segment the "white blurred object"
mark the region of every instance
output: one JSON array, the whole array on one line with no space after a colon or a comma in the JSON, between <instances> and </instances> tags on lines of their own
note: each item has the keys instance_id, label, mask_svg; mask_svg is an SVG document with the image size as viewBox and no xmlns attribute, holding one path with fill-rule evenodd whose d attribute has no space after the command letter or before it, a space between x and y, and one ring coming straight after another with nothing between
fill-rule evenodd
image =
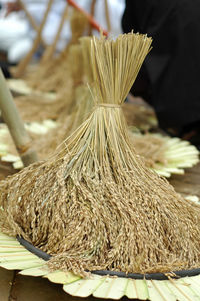
<instances>
[{"instance_id":1,"label":"white blurred object","mask_svg":"<svg viewBox=\"0 0 200 301\"><path fill-rule=\"evenodd\" d=\"M20 14L16 13L11 13L8 17L4 18L0 18L0 50L7 51L20 39L25 37L28 33L29 26L27 22Z\"/></svg>"},{"instance_id":2,"label":"white blurred object","mask_svg":"<svg viewBox=\"0 0 200 301\"><path fill-rule=\"evenodd\" d=\"M20 61L30 50L32 47L32 39L28 37L24 37L15 42L9 49L7 54L8 60L11 63L16 63Z\"/></svg>"},{"instance_id":3,"label":"white blurred object","mask_svg":"<svg viewBox=\"0 0 200 301\"><path fill-rule=\"evenodd\" d=\"M195 195L189 195L185 197L186 200L196 202L194 203L199 204L199 197Z\"/></svg>"}]
</instances>

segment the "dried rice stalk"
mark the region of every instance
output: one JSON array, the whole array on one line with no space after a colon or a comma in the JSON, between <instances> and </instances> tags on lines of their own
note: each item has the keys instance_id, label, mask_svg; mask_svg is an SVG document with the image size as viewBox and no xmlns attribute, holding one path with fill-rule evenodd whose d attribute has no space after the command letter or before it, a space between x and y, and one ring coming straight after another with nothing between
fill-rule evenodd
<instances>
[{"instance_id":1,"label":"dried rice stalk","mask_svg":"<svg viewBox=\"0 0 200 301\"><path fill-rule=\"evenodd\" d=\"M66 146L58 155L47 161L34 164L0 184L2 210L1 215L1 227L4 231L13 235L20 234L37 246L49 253L54 255L49 264L55 269L59 268L72 271L78 274L85 275L85 270L108 269L129 272L163 272L177 269L198 267L200 263L200 215L199 206L183 199L177 194L169 183L146 168L139 157L133 152L122 110L121 105L134 81L151 44L151 40L145 36L131 33L127 35L122 35L115 41L94 38L91 44L92 63L94 78L96 83L94 96L96 105L91 115L66 141Z\"/></svg>"},{"instance_id":2,"label":"dried rice stalk","mask_svg":"<svg viewBox=\"0 0 200 301\"><path fill-rule=\"evenodd\" d=\"M146 107L142 105L132 104L134 103L127 103L127 102L123 104L123 111L128 125L131 126L135 126L143 131L147 131L151 129L152 128L157 128L158 126L158 124L156 116L154 112L150 107Z\"/></svg>"},{"instance_id":3,"label":"dried rice stalk","mask_svg":"<svg viewBox=\"0 0 200 301\"><path fill-rule=\"evenodd\" d=\"M87 19L83 15L76 11L74 11L72 15L70 20L71 24L72 36L71 40L60 54L59 56L49 62L41 62L38 67L33 73L29 74L28 82L30 86L36 89L43 91L59 91L66 88L66 79L71 66L70 61L68 58L69 50L73 44L77 44L80 36L82 36L85 29L88 24Z\"/></svg>"},{"instance_id":4,"label":"dried rice stalk","mask_svg":"<svg viewBox=\"0 0 200 301\"><path fill-rule=\"evenodd\" d=\"M80 124L86 120L91 110L92 105L91 96L87 88L83 86L76 87L75 95L76 103L74 111L70 115L62 114L58 121L58 126L50 131L44 136L36 137L34 144L34 146L37 151L39 155L39 158L44 159L56 152L56 149L66 138L68 136L75 130L80 126Z\"/></svg>"},{"instance_id":5,"label":"dried rice stalk","mask_svg":"<svg viewBox=\"0 0 200 301\"><path fill-rule=\"evenodd\" d=\"M154 168L156 163L167 164L167 159L165 158L166 144L165 140L159 137L153 136L150 134L143 135L137 134L132 134L131 132L131 138L132 138L136 153L143 157L145 161L145 164L149 167Z\"/></svg>"},{"instance_id":6,"label":"dried rice stalk","mask_svg":"<svg viewBox=\"0 0 200 301\"><path fill-rule=\"evenodd\" d=\"M71 103L73 99L72 90L72 82L71 84L71 89L68 90L68 94L66 93L63 95L58 96L56 100L48 100L47 98L39 96L32 95L22 96L17 97L14 99L18 109L22 118L25 122L38 121L42 121L46 119L48 119L57 120L59 115L62 113L64 108L65 108L65 112L69 110L70 108Z\"/></svg>"},{"instance_id":7,"label":"dried rice stalk","mask_svg":"<svg viewBox=\"0 0 200 301\"><path fill-rule=\"evenodd\" d=\"M71 76L67 79L71 81L71 89L68 90L55 100L50 100L34 95L16 97L15 101L23 119L28 122L37 120L38 121L42 121L46 119L50 119L57 120L58 126L50 131L45 136L31 135L34 141L34 145L40 158L45 159L56 150L57 146L61 144L64 139L84 121L86 120L92 107L91 94L88 88L81 84L83 76L83 69L82 62L86 68L86 72L85 81L89 82L92 86L92 75L91 64L89 59L90 55L89 51L90 47L91 38L85 36L81 41L81 45L71 45L69 52L69 59L71 66ZM8 133L4 138L1 138L1 142L6 143L10 154L16 155L16 150L11 138ZM85 54L83 60L82 53Z\"/></svg>"},{"instance_id":8,"label":"dried rice stalk","mask_svg":"<svg viewBox=\"0 0 200 301\"><path fill-rule=\"evenodd\" d=\"M72 76L74 80L75 86L79 84L79 86L75 87L75 93L74 91L75 99L73 109L71 110L71 114L66 114L66 110L67 109L63 108L65 114L60 114L58 127L49 132L46 136L39 139L35 141L35 146L40 156L40 158L45 159L49 155L55 152L56 149L68 135L78 128L87 118L92 108L93 104L91 100L91 93L89 89L85 86L80 84L83 76L78 67L81 66L81 62L77 66L77 59L72 60L75 67L72 70ZM83 57L83 61L85 77L85 82L89 83L92 90L93 78L90 56L90 51L91 37L85 37L81 39L81 44ZM81 49L76 46L72 47L76 50ZM78 72L82 75L77 76ZM79 57L82 57L82 56L79 52ZM71 56L75 58L77 56ZM77 80L76 82L75 77Z\"/></svg>"},{"instance_id":9,"label":"dried rice stalk","mask_svg":"<svg viewBox=\"0 0 200 301\"><path fill-rule=\"evenodd\" d=\"M19 96L14 99L20 114L25 122L38 121L42 121L48 119L57 120L61 114L69 114L73 107L74 99L73 84L72 80L68 79L68 85L69 89L57 96L56 100L50 100L45 97L38 96L34 95Z\"/></svg>"},{"instance_id":10,"label":"dried rice stalk","mask_svg":"<svg viewBox=\"0 0 200 301\"><path fill-rule=\"evenodd\" d=\"M83 62L84 76L85 74L84 80L85 82L90 84L90 86L91 86L94 80L93 75L91 63L91 37L83 37L79 39L82 48Z\"/></svg>"},{"instance_id":11,"label":"dried rice stalk","mask_svg":"<svg viewBox=\"0 0 200 301\"><path fill-rule=\"evenodd\" d=\"M83 70L82 63L82 59L81 48L79 44L71 44L68 48L68 53L64 61L58 63L61 65L57 65L53 73L49 74L47 78L44 78L41 82L40 80L40 85L39 89L43 91L49 91L50 86L53 92L54 91L60 92L68 90L70 87L68 83L68 77L70 81L71 78L73 78L75 85L79 84L82 80Z\"/></svg>"},{"instance_id":12,"label":"dried rice stalk","mask_svg":"<svg viewBox=\"0 0 200 301\"><path fill-rule=\"evenodd\" d=\"M72 45L69 51L69 60L71 68L71 74L70 78L72 79L73 87L64 93L64 95L54 102L45 100L31 96L18 98L17 105L22 115L24 120L28 121L33 120L37 117L37 120L41 121L46 118L51 119L58 120L58 127L49 132L48 134L42 137L36 137L35 144L34 144L40 158L44 159L51 154L55 152L56 147L61 144L63 140L79 126L82 122L86 120L92 107L91 94L89 90L86 86L80 84L83 79L83 63L85 76L84 80L92 86L93 79L90 59L90 51L91 37L85 37L81 39L81 45ZM73 96L72 91L74 91Z\"/></svg>"},{"instance_id":13,"label":"dried rice stalk","mask_svg":"<svg viewBox=\"0 0 200 301\"><path fill-rule=\"evenodd\" d=\"M67 71L63 68L63 75L61 79L60 76L60 72L58 75L58 82L56 82L56 78L54 75L54 83L51 85L55 84L58 86L62 86L63 88L60 92L55 100L50 100L45 97L33 95L24 96L16 97L15 101L22 117L26 121L41 121L45 119L52 119L56 120L59 118L63 119L63 116L69 115L75 108L74 95L76 86L81 84L83 80L83 65L82 48L80 44L70 46L67 62L68 62L68 67ZM66 84L64 88L64 85L64 81ZM67 74L67 80L65 79ZM60 79L63 83L61 84Z\"/></svg>"}]
</instances>

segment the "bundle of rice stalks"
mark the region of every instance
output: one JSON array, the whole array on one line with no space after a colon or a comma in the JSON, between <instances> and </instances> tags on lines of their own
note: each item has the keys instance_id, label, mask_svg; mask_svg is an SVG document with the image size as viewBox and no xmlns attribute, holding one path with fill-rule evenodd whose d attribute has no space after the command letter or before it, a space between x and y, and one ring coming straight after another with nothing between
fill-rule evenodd
<instances>
[{"instance_id":1,"label":"bundle of rice stalks","mask_svg":"<svg viewBox=\"0 0 200 301\"><path fill-rule=\"evenodd\" d=\"M85 30L88 25L86 18L80 12L74 11L72 15L70 20L71 24L72 37L70 41L65 48L59 55L59 56L50 61L46 62L41 62L38 67L34 72L29 74L27 82L33 88L42 91L53 91L57 92L63 89L67 89L66 84L66 79L70 70L70 66L72 66L72 62L69 67L70 58L68 58L69 50L71 46L78 43L78 39L82 36ZM76 59L79 59L78 55Z\"/></svg>"},{"instance_id":2,"label":"bundle of rice stalks","mask_svg":"<svg viewBox=\"0 0 200 301\"><path fill-rule=\"evenodd\" d=\"M45 97L53 100L54 99L56 98L56 93L50 92L44 92L31 88L25 80L21 79L13 79L13 78L7 80L7 83L14 96L23 96L28 95L26 96L32 95L40 97Z\"/></svg>"},{"instance_id":3,"label":"bundle of rice stalks","mask_svg":"<svg viewBox=\"0 0 200 301\"><path fill-rule=\"evenodd\" d=\"M81 44L82 53L81 58L83 55L84 74L78 77L77 74L80 73L77 64L73 64L76 66L71 69L72 73L72 77L74 78L74 105L71 111L71 114L66 114L66 111L63 107L63 112L58 119L58 124L57 128L49 132L45 137L41 137L40 139L35 141L35 146L41 159L45 159L47 155L54 153L56 149L62 142L68 136L75 130L86 120L93 107L93 103L91 97L91 92L93 84L93 78L91 65L90 54L90 50L91 38L89 37L80 38ZM86 86L81 84L83 80L84 81L91 86L90 91ZM76 77L77 81L75 81Z\"/></svg>"},{"instance_id":4,"label":"bundle of rice stalks","mask_svg":"<svg viewBox=\"0 0 200 301\"><path fill-rule=\"evenodd\" d=\"M82 48L80 44L76 44L71 46L69 50L68 61L68 71L62 78L63 84L62 86L64 87L64 81L66 84L66 86L57 95L56 99L51 99L43 95L43 96L35 94L23 96L16 97L15 100L18 109L24 121L28 122L33 121L43 121L46 119L51 119L56 120L60 118L62 119L68 115L75 110L75 103L74 99L75 91L76 87L83 82L83 67L82 60L83 62L82 52ZM58 81L57 83L58 87L59 85ZM67 80L65 79L67 75Z\"/></svg>"},{"instance_id":5,"label":"bundle of rice stalks","mask_svg":"<svg viewBox=\"0 0 200 301\"><path fill-rule=\"evenodd\" d=\"M86 120L92 107L91 95L87 88L82 86L76 88L75 95L76 105L74 110L71 114L67 115L66 114L62 114L57 123L57 127L51 130L44 136L40 136L37 140L37 137L34 142L34 146L38 153L40 159L44 159L53 154L54 154L57 148L72 132L78 128L82 122Z\"/></svg>"},{"instance_id":6,"label":"bundle of rice stalks","mask_svg":"<svg viewBox=\"0 0 200 301\"><path fill-rule=\"evenodd\" d=\"M128 273L168 272L173 270L190 269L200 266L200 247L199 243L200 235L200 216L199 205L186 201L177 194L169 183L147 168L133 150L121 108L123 101L127 95L136 77L142 63L150 47L151 39L143 35L131 33L119 36L116 41L94 38L91 44L91 54L93 73L95 81L95 91L94 95L95 107L91 115L66 141L66 145L58 154L47 161L39 162L28 167L0 184L1 196L1 229L6 233L23 236L35 246L52 255L49 264L52 268L72 271L76 274L85 276L90 271L99 270L120 271Z\"/></svg>"},{"instance_id":7,"label":"bundle of rice stalks","mask_svg":"<svg viewBox=\"0 0 200 301\"><path fill-rule=\"evenodd\" d=\"M17 106L24 120L33 121L37 115L37 120L42 121L46 118L57 120L57 125L55 129L53 129L43 137L36 137L34 145L41 159L45 159L49 155L55 152L57 146L84 121L86 120L91 110L93 104L91 100L91 92L86 86L82 84L83 80L83 70L82 61L84 64L84 81L88 83L92 86L93 79L92 74L91 64L89 59L90 55L89 51L90 47L91 38L87 37L81 38L81 45L74 45L70 47L71 55L70 63L71 67L71 75L73 86L70 90L66 91L68 95L65 93L61 98L54 101L41 100L41 98L28 97L30 99L21 97L14 100L17 102ZM29 129L35 128L35 122L31 122ZM82 59L82 54L84 54L84 59ZM32 109L30 112L30 106L31 105ZM73 95L69 94L73 91ZM13 149L11 153L13 154Z\"/></svg>"},{"instance_id":8,"label":"bundle of rice stalks","mask_svg":"<svg viewBox=\"0 0 200 301\"><path fill-rule=\"evenodd\" d=\"M27 130L31 133L31 137L40 159L44 159L55 152L56 147L61 144L64 139L84 121L86 120L92 107L91 94L89 90L85 85L81 84L83 80L82 67L82 61L84 62L84 81L92 85L91 65L88 56L90 57L89 51L91 38L85 36L81 41L81 45L72 45L69 52L71 55L71 82L73 86L59 98L58 96L56 101L48 100L44 98L33 96L15 98L15 101L23 119L29 123L25 125ZM14 167L18 169L23 167L23 164L17 153L15 146L8 131L6 126L0 128L0 149L4 150L1 160L12 162L14 163ZM56 120L56 123L50 120L46 120L45 118ZM82 60L82 52L84 55L84 59ZM41 134L46 134L42 138ZM34 121L37 119L40 123ZM33 135L33 133L39 135Z\"/></svg>"},{"instance_id":9,"label":"bundle of rice stalks","mask_svg":"<svg viewBox=\"0 0 200 301\"><path fill-rule=\"evenodd\" d=\"M158 124L156 116L153 110L148 106L140 105L126 102L126 103L123 104L123 110L128 126L133 126L133 125L140 130L144 132L148 131L151 129L158 128Z\"/></svg>"},{"instance_id":10,"label":"bundle of rice stalks","mask_svg":"<svg viewBox=\"0 0 200 301\"><path fill-rule=\"evenodd\" d=\"M24 119L28 118L28 123L25 124L25 127L32 139L34 147L36 150L40 159L45 159L54 153L55 153L56 149L66 138L66 137L76 129L77 129L80 124L87 119L92 106L91 94L87 87L80 85L75 90L75 100L74 98L75 108L69 115L65 107L57 105L58 106L53 106L50 102L49 106L47 103L47 109L44 113L45 104L41 105L41 109L38 113L38 105L36 113L38 118L40 122L31 121L29 120L34 120L32 114L28 115L29 109L28 111L29 105L26 112L22 106L22 115ZM15 169L19 169L23 168L23 164L18 154L15 146L11 137L8 129L6 125L2 125L0 128L0 157L3 162L12 162ZM50 119L47 120L43 118L48 112L52 118L58 121L54 121ZM56 110L53 112L50 110L55 107ZM60 109L58 113L59 107Z\"/></svg>"},{"instance_id":11,"label":"bundle of rice stalks","mask_svg":"<svg viewBox=\"0 0 200 301\"><path fill-rule=\"evenodd\" d=\"M52 100L48 98L35 96L36 95L22 96L16 97L14 100L18 109L20 113L20 114L25 122L41 122L47 119L57 120L60 115L63 111L64 108L66 112L71 109L71 103L73 103L73 93L72 82L71 84L71 89L70 89L61 95L57 96L56 100Z\"/></svg>"}]
</instances>

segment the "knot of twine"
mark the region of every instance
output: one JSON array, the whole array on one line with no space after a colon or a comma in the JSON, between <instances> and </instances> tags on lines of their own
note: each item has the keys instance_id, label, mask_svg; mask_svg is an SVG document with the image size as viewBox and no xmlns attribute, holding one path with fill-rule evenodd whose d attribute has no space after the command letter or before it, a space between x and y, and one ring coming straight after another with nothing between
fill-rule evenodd
<instances>
[{"instance_id":1,"label":"knot of twine","mask_svg":"<svg viewBox=\"0 0 200 301\"><path fill-rule=\"evenodd\" d=\"M97 104L96 107L104 107L107 108L105 107L110 108L121 108L121 105L108 103L100 103L102 104Z\"/></svg>"}]
</instances>

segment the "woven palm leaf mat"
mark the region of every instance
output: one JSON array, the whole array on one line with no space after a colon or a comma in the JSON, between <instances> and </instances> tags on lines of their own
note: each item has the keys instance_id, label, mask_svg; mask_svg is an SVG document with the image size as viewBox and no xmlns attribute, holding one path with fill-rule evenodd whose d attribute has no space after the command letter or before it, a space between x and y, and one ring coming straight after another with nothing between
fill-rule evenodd
<instances>
[{"instance_id":1,"label":"woven palm leaf mat","mask_svg":"<svg viewBox=\"0 0 200 301\"><path fill-rule=\"evenodd\" d=\"M181 301L190 300L200 300L200 275L190 277L186 277L178 279L160 280L143 280L103 276L93 275L88 279L83 279L69 272L63 272L59 271L51 272L48 268L45 261L39 258L27 250L14 238L1 233L0 234L0 266L9 270L20 270L19 274L23 275L32 276L45 277L50 281L56 283L63 284L63 288L65 292L73 296L84 297L92 296L99 298L119 299L124 296L125 296L131 299L148 300L164 300L177 300Z\"/></svg>"},{"instance_id":2,"label":"woven palm leaf mat","mask_svg":"<svg viewBox=\"0 0 200 301\"><path fill-rule=\"evenodd\" d=\"M172 138L168 136L164 136L160 134L148 134L144 135L138 134L134 134L133 139L135 143L135 148L137 153L147 159L147 164L149 163L149 167L153 169L160 175L165 177L169 177L173 174L184 174L184 168L190 168L199 162L199 152L196 147L192 145L187 141L182 140L178 138ZM148 157L151 157L153 162L152 167L150 162L148 162ZM160 147L155 143L162 143ZM154 157L150 152L155 152ZM148 152L151 154L148 156ZM158 158L160 154L161 158Z\"/></svg>"}]
</instances>

